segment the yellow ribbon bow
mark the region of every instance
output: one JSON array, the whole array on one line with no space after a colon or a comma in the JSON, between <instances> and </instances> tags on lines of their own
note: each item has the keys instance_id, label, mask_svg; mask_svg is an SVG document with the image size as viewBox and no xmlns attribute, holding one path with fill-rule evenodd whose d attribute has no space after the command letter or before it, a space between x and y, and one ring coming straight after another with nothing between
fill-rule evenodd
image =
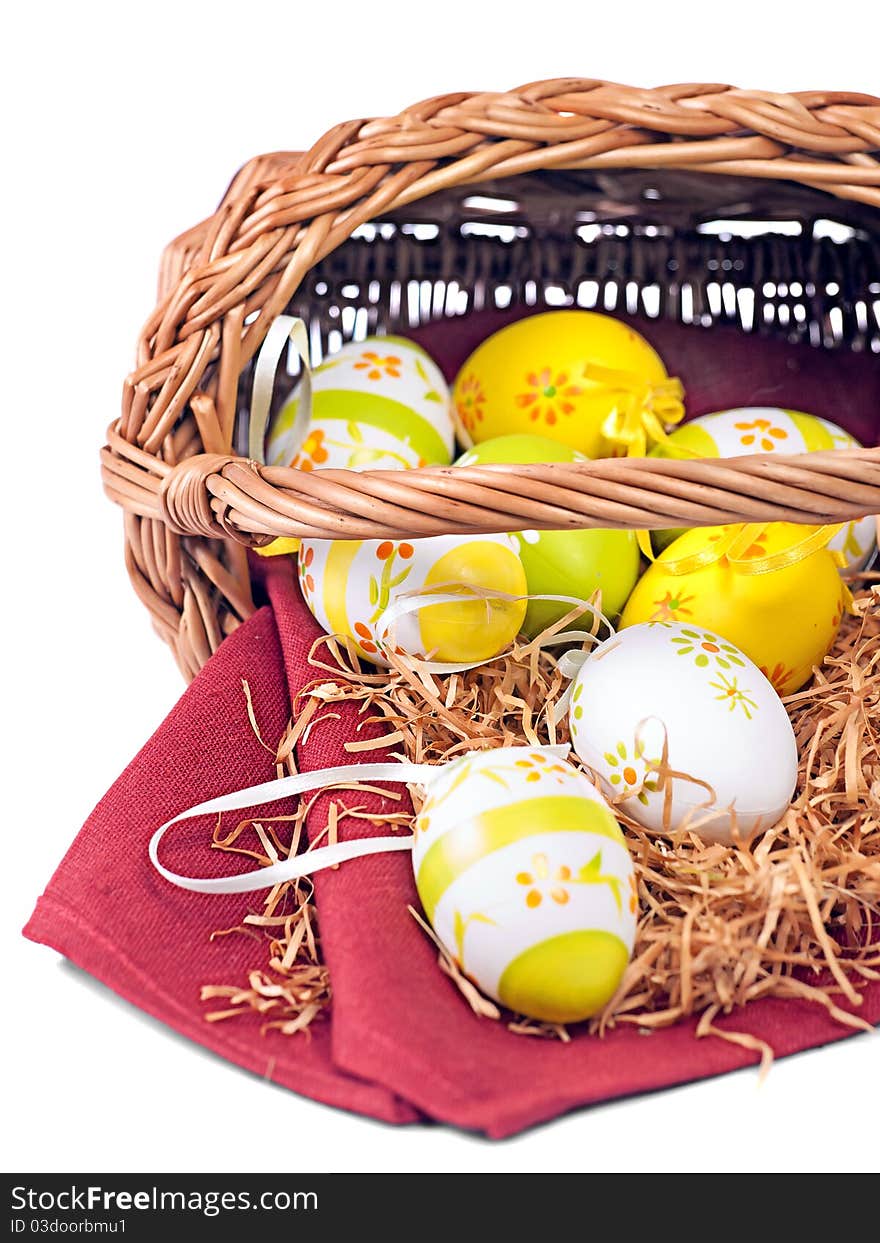
<instances>
[{"instance_id":1,"label":"yellow ribbon bow","mask_svg":"<svg viewBox=\"0 0 880 1243\"><path fill-rule=\"evenodd\" d=\"M680 423L685 415L683 384L674 376L653 384L634 373L589 362L584 369L584 377L596 383L614 398L614 404L601 426L602 435L614 448L613 456L644 457L653 446L667 441L667 429Z\"/></svg>"},{"instance_id":2,"label":"yellow ribbon bow","mask_svg":"<svg viewBox=\"0 0 880 1243\"><path fill-rule=\"evenodd\" d=\"M818 526L805 526L803 535L791 545L774 553L763 552L760 548L761 538L771 524L741 524L726 525L711 546L685 556L664 559L661 563L665 571L674 576L683 576L717 563L724 558L736 572L748 575L758 575L769 573L795 565L827 545L839 532L844 524L829 524ZM639 531L637 535L640 549L651 561L655 559L647 532ZM844 603L848 612L852 612L852 594L844 581L843 585ZM830 550L839 567L846 566L845 554L836 550Z\"/></svg>"}]
</instances>

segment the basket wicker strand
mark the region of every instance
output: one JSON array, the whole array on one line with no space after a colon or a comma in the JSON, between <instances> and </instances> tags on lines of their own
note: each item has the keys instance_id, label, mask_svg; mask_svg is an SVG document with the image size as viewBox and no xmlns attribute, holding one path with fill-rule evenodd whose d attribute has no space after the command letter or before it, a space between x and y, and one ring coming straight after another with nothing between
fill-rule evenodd
<instances>
[{"instance_id":1,"label":"basket wicker strand","mask_svg":"<svg viewBox=\"0 0 880 1243\"><path fill-rule=\"evenodd\" d=\"M171 245L163 261L159 302L141 334L137 368L125 382L122 416L110 427L102 458L105 489L126 511L127 567L136 590L189 678L253 608L245 550L283 536L371 538L534 528L691 526L744 521L837 522L880 510L880 450L707 461L605 460L574 465L434 468L403 472L298 471L261 465L236 452L255 356L275 316L287 311L308 321L314 362L347 340L489 307L595 306L703 325L728 324L837 351L880 352L880 215L880 99L864 94L817 92L784 95L691 83L648 90L586 79L556 79L501 94L451 94L426 101L393 118L354 121L336 126L307 153L278 153L257 158L238 173L215 214ZM780 227L718 231L724 220Z\"/></svg>"}]
</instances>

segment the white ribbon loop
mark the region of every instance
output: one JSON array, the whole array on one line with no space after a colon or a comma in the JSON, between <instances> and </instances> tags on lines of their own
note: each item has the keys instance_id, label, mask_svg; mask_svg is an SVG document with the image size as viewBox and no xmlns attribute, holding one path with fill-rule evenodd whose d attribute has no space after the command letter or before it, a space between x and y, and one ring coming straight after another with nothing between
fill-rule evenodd
<instances>
[{"instance_id":1,"label":"white ribbon loop","mask_svg":"<svg viewBox=\"0 0 880 1243\"><path fill-rule=\"evenodd\" d=\"M301 375L297 393L297 411L290 433L289 441L290 449L289 460L293 462L307 435L311 419L312 389L308 334L304 321L297 317L281 315L273 321L259 351L254 371L248 429L248 457L257 462L264 463L266 429L269 421L278 365L282 354L289 342L296 348L301 364Z\"/></svg>"},{"instance_id":2,"label":"white ribbon loop","mask_svg":"<svg viewBox=\"0 0 880 1243\"><path fill-rule=\"evenodd\" d=\"M337 766L269 781L205 801L172 817L153 834L148 847L150 861L162 877L179 888L206 894L228 894L254 892L360 857L380 853L411 850L413 838L408 834L363 838L306 851L291 858L250 872L227 877L195 878L178 874L163 866L158 857L159 846L166 832L180 822L207 814L258 807L285 797L341 785L381 782L416 784L427 789L447 765L416 764L404 761ZM563 760L570 752L567 745L550 745L523 750L538 751Z\"/></svg>"},{"instance_id":3,"label":"white ribbon loop","mask_svg":"<svg viewBox=\"0 0 880 1243\"><path fill-rule=\"evenodd\" d=\"M469 585L465 590L449 591L436 590L404 593L387 605L376 621L374 634L378 646L386 653L394 650L393 629L401 618L433 605L468 602L476 600L499 600L511 603L532 602L562 603L582 609L607 628L609 637L616 633L613 625L600 609L580 598L554 594L530 594L517 596ZM539 645L541 649L568 643L589 642L595 644L604 641L591 632L582 630L565 630L542 639ZM442 675L470 670L488 662L484 660L458 663L419 659L419 668L426 673ZM561 669L564 656L559 663Z\"/></svg>"}]
</instances>

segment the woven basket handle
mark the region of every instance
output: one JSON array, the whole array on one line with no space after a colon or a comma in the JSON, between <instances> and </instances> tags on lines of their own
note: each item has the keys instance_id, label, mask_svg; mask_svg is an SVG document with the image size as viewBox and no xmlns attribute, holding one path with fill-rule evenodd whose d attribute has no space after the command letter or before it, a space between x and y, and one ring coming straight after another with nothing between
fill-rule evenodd
<instances>
[{"instance_id":1,"label":"woven basket handle","mask_svg":"<svg viewBox=\"0 0 880 1243\"><path fill-rule=\"evenodd\" d=\"M162 520L176 533L193 536L226 536L254 547L280 536L307 538L405 538L450 533L487 533L529 529L603 528L658 529L749 522L784 521L816 525L845 521L880 511L880 448L816 452L792 456L759 455L729 459L605 459L573 464L448 467L395 472L311 471L263 466L251 460L221 455L196 455L161 474L141 470L137 513ZM104 483L110 496L133 507L132 470L120 477L117 458L109 447L103 458Z\"/></svg>"}]
</instances>

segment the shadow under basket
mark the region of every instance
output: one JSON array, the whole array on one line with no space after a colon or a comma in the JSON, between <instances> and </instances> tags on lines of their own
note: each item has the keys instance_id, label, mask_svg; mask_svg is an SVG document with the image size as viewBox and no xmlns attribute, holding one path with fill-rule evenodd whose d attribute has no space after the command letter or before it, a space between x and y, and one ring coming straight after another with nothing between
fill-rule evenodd
<instances>
[{"instance_id":1,"label":"shadow under basket","mask_svg":"<svg viewBox=\"0 0 880 1243\"><path fill-rule=\"evenodd\" d=\"M583 464L356 473L267 467L247 459L244 451L254 359L273 319L284 311L306 320L313 366L346 342L385 332L416 336L451 378L471 348L507 319L547 308L583 307L632 318L685 383L689 416L735 404L803 405L845 427L870 447L880 436L880 98L820 91L788 96L702 84L643 90L589 80L567 79L533 84L505 94L454 94L427 101L393 118L337 125L307 153L278 153L254 159L238 173L214 215L175 241L163 257L159 301L138 342L138 367L125 382L123 414L111 427L103 454L104 487L125 510L127 568L134 586L189 679L254 608L246 551L284 535L360 538L511 530L530 525L586 527L662 527L779 520L825 524L880 511L880 450L697 461L607 459ZM298 365L293 352L275 386L276 407L286 398ZM535 518L536 500L554 509L554 521Z\"/></svg>"}]
</instances>

